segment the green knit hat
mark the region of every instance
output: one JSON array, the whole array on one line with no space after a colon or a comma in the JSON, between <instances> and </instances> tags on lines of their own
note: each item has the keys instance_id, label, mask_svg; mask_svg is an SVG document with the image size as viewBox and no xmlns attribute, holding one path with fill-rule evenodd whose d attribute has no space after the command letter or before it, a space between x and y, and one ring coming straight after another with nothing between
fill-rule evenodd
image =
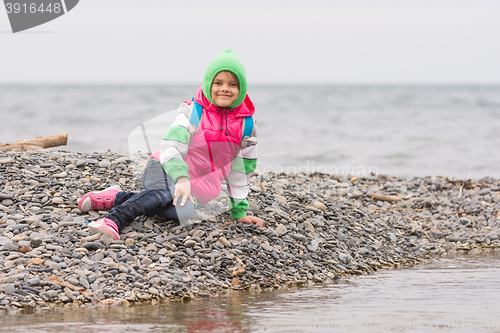
<instances>
[{"instance_id":1,"label":"green knit hat","mask_svg":"<svg viewBox=\"0 0 500 333\"><path fill-rule=\"evenodd\" d=\"M245 70L243 65L234 52L230 49L226 49L220 53L211 61L206 70L204 77L202 89L205 96L211 103L215 104L211 95L211 87L214 79L219 72L224 71L230 71L237 76L239 83L239 93L238 97L234 103L229 106L233 108L238 106L242 103L246 96L247 88L247 84Z\"/></svg>"}]
</instances>

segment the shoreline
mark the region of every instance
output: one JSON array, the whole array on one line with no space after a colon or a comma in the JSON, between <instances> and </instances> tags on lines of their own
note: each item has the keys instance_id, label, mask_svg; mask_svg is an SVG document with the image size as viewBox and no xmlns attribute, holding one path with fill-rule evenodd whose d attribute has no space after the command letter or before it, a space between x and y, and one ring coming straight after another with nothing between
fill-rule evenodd
<instances>
[{"instance_id":1,"label":"shoreline","mask_svg":"<svg viewBox=\"0 0 500 333\"><path fill-rule=\"evenodd\" d=\"M127 155L112 153L83 153L48 150L27 152L0 152L0 312L31 311L40 309L142 303L156 303L162 300L212 297L222 290L255 290L308 283L321 283L353 275L370 274L381 269L409 265L459 251L472 252L499 248L500 224L500 180L486 177L477 182L439 177L417 177L405 179L383 175L367 177L342 177L320 174L307 175L265 174L254 173L251 178L250 205L248 212L263 218L267 225L262 228L241 224L224 213L182 228L175 222L152 216L140 217L122 231L120 241L90 233L84 221L96 219L106 212L92 212L83 215L77 208L77 200L84 193L118 184L125 190L139 191L143 186L134 174L144 164L129 160Z\"/></svg>"}]
</instances>

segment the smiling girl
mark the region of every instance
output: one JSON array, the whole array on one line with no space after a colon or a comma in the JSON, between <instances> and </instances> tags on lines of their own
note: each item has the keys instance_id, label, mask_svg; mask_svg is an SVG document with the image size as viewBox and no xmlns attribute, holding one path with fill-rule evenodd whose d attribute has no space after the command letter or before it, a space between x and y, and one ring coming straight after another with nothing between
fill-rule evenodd
<instances>
[{"instance_id":1,"label":"smiling girl","mask_svg":"<svg viewBox=\"0 0 500 333\"><path fill-rule=\"evenodd\" d=\"M193 101L185 101L180 105L177 117L162 140L160 150L151 155L144 172L143 182L146 189L138 194L121 191L117 185L99 192L89 192L80 199L78 208L82 211L110 209L112 210L97 221L89 223L89 229L119 239L119 232L139 215L152 214L179 221L184 226L192 215L197 204L206 204L220 194L222 181L226 180L230 202L230 216L241 222L262 226L262 222L259 218L246 215L245 211L248 207L247 196L249 189L249 174L255 170L257 154L257 133L255 121L252 116L256 110L247 94L247 83L244 67L233 51L227 49L215 57L206 70L202 86L197 91Z\"/></svg>"}]
</instances>

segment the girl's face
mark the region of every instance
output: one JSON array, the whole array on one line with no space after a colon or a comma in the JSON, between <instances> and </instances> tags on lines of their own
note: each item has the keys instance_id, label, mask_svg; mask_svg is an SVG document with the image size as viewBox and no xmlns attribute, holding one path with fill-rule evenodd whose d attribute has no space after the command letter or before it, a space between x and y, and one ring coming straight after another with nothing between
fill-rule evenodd
<instances>
[{"instance_id":1,"label":"girl's face","mask_svg":"<svg viewBox=\"0 0 500 333\"><path fill-rule=\"evenodd\" d=\"M212 84L211 91L212 99L214 103L221 107L228 107L235 102L238 97L239 93L239 85L237 80L230 73L226 72L220 72L214 79Z\"/></svg>"}]
</instances>

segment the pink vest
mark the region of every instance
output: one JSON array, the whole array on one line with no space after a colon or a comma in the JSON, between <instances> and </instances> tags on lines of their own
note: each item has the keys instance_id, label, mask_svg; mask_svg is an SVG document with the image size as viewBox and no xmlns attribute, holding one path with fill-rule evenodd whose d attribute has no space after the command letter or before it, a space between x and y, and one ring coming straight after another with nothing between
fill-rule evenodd
<instances>
[{"instance_id":1,"label":"pink vest","mask_svg":"<svg viewBox=\"0 0 500 333\"><path fill-rule=\"evenodd\" d=\"M199 125L195 133L191 136L187 154L184 160L188 164L192 196L193 195L199 203L204 204L209 202L220 194L222 181L226 178L230 170L235 157L241 146L243 118L254 114L255 108L248 94L241 105L233 109L217 107L209 102L204 95L201 87L197 90L195 101L203 107L203 110ZM185 102L189 104L192 102Z\"/></svg>"}]
</instances>

